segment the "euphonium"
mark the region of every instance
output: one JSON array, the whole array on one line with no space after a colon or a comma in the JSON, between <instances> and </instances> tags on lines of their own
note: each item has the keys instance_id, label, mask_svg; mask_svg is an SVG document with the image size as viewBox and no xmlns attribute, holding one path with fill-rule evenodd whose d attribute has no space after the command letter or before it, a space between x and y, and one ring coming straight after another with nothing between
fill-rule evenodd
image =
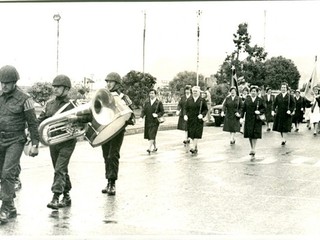
<instances>
[{"instance_id":1,"label":"euphonium","mask_svg":"<svg viewBox=\"0 0 320 240\"><path fill-rule=\"evenodd\" d=\"M70 110L63 112L59 113L59 112L51 117L46 119L40 124L39 129L39 135L41 143L48 146L56 144L72 139L79 137L85 134L87 128L87 124L82 123L78 123L78 122L74 120L78 118L76 117L83 114L90 114L90 108L91 104L87 103L76 107Z\"/></svg>"}]
</instances>

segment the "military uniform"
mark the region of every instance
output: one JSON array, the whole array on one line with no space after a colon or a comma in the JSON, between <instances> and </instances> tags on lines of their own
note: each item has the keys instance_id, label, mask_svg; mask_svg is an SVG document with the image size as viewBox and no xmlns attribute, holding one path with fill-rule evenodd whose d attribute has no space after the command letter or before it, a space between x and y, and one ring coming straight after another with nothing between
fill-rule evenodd
<instances>
[{"instance_id":1,"label":"military uniform","mask_svg":"<svg viewBox=\"0 0 320 240\"><path fill-rule=\"evenodd\" d=\"M1 213L0 221L6 222L8 218L16 216L16 210L14 205L15 191L14 187L18 169L19 169L20 159L27 139L25 133L26 124L30 132L32 144L34 146L38 146L39 141L38 126L32 98L16 86L13 90L6 93L0 90L0 165L1 187L1 194L0 196L2 200ZM3 69L12 71L16 71L13 67L6 66L0 70L3 74ZM1 83L11 82L10 80L6 81L1 77ZM17 80L12 82L16 82L19 78L17 76Z\"/></svg>"},{"instance_id":2,"label":"military uniform","mask_svg":"<svg viewBox=\"0 0 320 240\"><path fill-rule=\"evenodd\" d=\"M53 199L47 206L54 209L61 207L69 206L71 203L71 199L69 193L72 187L70 179L68 172L68 167L71 156L75 148L77 140L76 139L72 139L66 141L49 146L51 159L54 169L54 178L51 190L54 194ZM38 118L40 123L46 119L53 116L57 113L60 108L64 107L62 112L73 109L75 105L67 96L56 96L53 100L48 101L44 109L40 114ZM61 86L65 87L63 91L67 88L70 89L71 87L71 81L67 76L63 75L58 75L53 81L52 85L57 87ZM63 200L59 204L59 197L62 193L64 196Z\"/></svg>"},{"instance_id":3,"label":"military uniform","mask_svg":"<svg viewBox=\"0 0 320 240\"><path fill-rule=\"evenodd\" d=\"M102 150L105 166L105 177L108 181L107 187L102 190L102 193L106 193L109 195L115 195L115 183L118 178L120 151L123 142L125 131L125 127L109 141L102 145ZM119 89L121 84L121 79L119 74L112 72L106 77L106 81L114 81L117 83L115 87L109 91L113 92L117 92L128 106L131 107L132 102L128 96L121 93ZM127 124L134 124L134 113L128 121Z\"/></svg>"}]
</instances>

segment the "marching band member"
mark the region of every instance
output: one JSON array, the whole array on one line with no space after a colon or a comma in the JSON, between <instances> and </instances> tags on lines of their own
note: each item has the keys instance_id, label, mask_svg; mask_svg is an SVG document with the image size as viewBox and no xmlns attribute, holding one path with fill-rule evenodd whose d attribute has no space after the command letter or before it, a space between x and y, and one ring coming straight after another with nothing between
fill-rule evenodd
<instances>
[{"instance_id":1,"label":"marching band member","mask_svg":"<svg viewBox=\"0 0 320 240\"><path fill-rule=\"evenodd\" d=\"M71 205L70 189L71 191L72 186L68 172L68 167L71 157L76 145L77 139L71 139L66 141L49 146L50 154L54 170L54 176L53 183L51 189L53 193L53 197L51 201L47 204L47 208L56 209L69 206ZM53 93L56 97L48 101L44 109L40 114L38 118L39 122L40 123L46 119L53 116L60 109L64 106L66 106L65 111L72 109L75 105L70 104L70 100L68 96L69 91L71 87L71 82L69 77L65 75L57 75L53 80L52 87L53 85ZM63 198L60 203L59 200L61 194L63 194Z\"/></svg>"},{"instance_id":2,"label":"marching band member","mask_svg":"<svg viewBox=\"0 0 320 240\"><path fill-rule=\"evenodd\" d=\"M112 139L102 145L102 149L105 166L105 177L108 181L107 185L103 190L102 188L102 193L105 193L109 195L116 195L116 181L118 178L119 167L120 151L123 142L125 131L125 127L118 133L112 137ZM107 75L105 80L107 84L107 89L111 92L116 92L121 98L125 103L127 105L131 108L132 102L129 97L121 92L122 82L121 78L119 74L115 72L112 72ZM130 119L126 123L126 125L135 125L135 118L133 113Z\"/></svg>"}]
</instances>

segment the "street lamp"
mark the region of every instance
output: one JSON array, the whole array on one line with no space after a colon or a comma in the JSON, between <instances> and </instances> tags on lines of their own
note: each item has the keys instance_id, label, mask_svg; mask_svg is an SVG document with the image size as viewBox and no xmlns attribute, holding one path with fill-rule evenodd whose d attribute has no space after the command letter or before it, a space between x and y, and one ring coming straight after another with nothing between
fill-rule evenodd
<instances>
[{"instance_id":1,"label":"street lamp","mask_svg":"<svg viewBox=\"0 0 320 240\"><path fill-rule=\"evenodd\" d=\"M58 13L59 14L54 14L53 18L56 22L57 20L57 61L56 65L57 63L56 69L57 67L57 74L58 74L59 58L59 22L61 18L60 14Z\"/></svg>"}]
</instances>

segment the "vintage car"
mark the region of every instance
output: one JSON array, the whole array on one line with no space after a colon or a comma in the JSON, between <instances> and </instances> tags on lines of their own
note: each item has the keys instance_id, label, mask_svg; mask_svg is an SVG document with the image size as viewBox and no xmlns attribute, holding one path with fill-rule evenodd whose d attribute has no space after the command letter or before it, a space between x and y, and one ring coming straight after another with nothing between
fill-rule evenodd
<instances>
[{"instance_id":1,"label":"vintage car","mask_svg":"<svg viewBox=\"0 0 320 240\"><path fill-rule=\"evenodd\" d=\"M225 117L221 116L222 108L222 104L220 105L216 105L211 108L211 113L210 113L211 115L214 119L214 124L215 126L219 126L223 123L224 119L224 118Z\"/></svg>"}]
</instances>

